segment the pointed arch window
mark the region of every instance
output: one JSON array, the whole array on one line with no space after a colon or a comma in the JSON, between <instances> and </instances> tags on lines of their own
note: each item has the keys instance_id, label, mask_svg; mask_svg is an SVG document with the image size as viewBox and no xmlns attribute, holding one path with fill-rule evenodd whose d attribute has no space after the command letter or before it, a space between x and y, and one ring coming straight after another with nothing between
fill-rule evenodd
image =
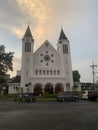
<instances>
[{"instance_id":1,"label":"pointed arch window","mask_svg":"<svg viewBox=\"0 0 98 130\"><path fill-rule=\"evenodd\" d=\"M54 75L56 75L56 70L54 70Z\"/></svg>"},{"instance_id":2,"label":"pointed arch window","mask_svg":"<svg viewBox=\"0 0 98 130\"><path fill-rule=\"evenodd\" d=\"M31 52L31 43L30 42L26 42L25 45L25 52Z\"/></svg>"},{"instance_id":3,"label":"pointed arch window","mask_svg":"<svg viewBox=\"0 0 98 130\"><path fill-rule=\"evenodd\" d=\"M38 75L38 70L36 70L36 75Z\"/></svg>"},{"instance_id":4,"label":"pointed arch window","mask_svg":"<svg viewBox=\"0 0 98 130\"><path fill-rule=\"evenodd\" d=\"M49 70L47 70L47 75L49 75Z\"/></svg>"},{"instance_id":5,"label":"pointed arch window","mask_svg":"<svg viewBox=\"0 0 98 130\"><path fill-rule=\"evenodd\" d=\"M45 70L43 70L43 75L45 75Z\"/></svg>"},{"instance_id":6,"label":"pointed arch window","mask_svg":"<svg viewBox=\"0 0 98 130\"><path fill-rule=\"evenodd\" d=\"M39 70L39 74L41 75L42 74L42 70Z\"/></svg>"},{"instance_id":7,"label":"pointed arch window","mask_svg":"<svg viewBox=\"0 0 98 130\"><path fill-rule=\"evenodd\" d=\"M53 71L51 70L50 70L50 71L51 76Z\"/></svg>"},{"instance_id":8,"label":"pointed arch window","mask_svg":"<svg viewBox=\"0 0 98 130\"><path fill-rule=\"evenodd\" d=\"M58 69L57 74L60 75L60 71Z\"/></svg>"},{"instance_id":9,"label":"pointed arch window","mask_svg":"<svg viewBox=\"0 0 98 130\"><path fill-rule=\"evenodd\" d=\"M68 45L63 45L63 53L66 53L67 55L68 51Z\"/></svg>"}]
</instances>

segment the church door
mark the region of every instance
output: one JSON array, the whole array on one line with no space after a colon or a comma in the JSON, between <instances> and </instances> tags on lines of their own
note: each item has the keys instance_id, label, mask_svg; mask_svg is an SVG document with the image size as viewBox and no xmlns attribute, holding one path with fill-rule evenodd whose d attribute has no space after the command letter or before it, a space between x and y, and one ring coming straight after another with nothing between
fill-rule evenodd
<instances>
[{"instance_id":1,"label":"church door","mask_svg":"<svg viewBox=\"0 0 98 130\"><path fill-rule=\"evenodd\" d=\"M63 88L62 84L57 84L55 87L55 93L57 94L61 94L59 93L63 92Z\"/></svg>"},{"instance_id":2,"label":"church door","mask_svg":"<svg viewBox=\"0 0 98 130\"><path fill-rule=\"evenodd\" d=\"M49 94L53 94L53 85L49 83L45 85L44 92L48 93Z\"/></svg>"},{"instance_id":3,"label":"church door","mask_svg":"<svg viewBox=\"0 0 98 130\"><path fill-rule=\"evenodd\" d=\"M42 94L42 86L40 84L36 84L34 88L34 93L36 96L40 96L38 95Z\"/></svg>"}]
</instances>

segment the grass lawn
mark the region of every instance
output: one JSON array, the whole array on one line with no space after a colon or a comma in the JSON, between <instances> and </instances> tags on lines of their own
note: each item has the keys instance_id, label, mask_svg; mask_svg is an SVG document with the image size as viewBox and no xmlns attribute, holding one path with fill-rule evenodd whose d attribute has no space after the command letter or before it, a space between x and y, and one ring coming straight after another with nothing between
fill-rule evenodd
<instances>
[{"instance_id":1,"label":"grass lawn","mask_svg":"<svg viewBox=\"0 0 98 130\"><path fill-rule=\"evenodd\" d=\"M39 101L56 101L56 98L49 98L37 97L36 100Z\"/></svg>"}]
</instances>

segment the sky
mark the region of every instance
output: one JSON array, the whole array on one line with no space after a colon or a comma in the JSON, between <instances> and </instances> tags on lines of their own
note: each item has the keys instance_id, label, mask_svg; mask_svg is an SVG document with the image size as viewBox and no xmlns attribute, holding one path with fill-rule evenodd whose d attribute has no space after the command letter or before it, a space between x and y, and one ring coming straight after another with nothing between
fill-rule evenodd
<instances>
[{"instance_id":1,"label":"sky","mask_svg":"<svg viewBox=\"0 0 98 130\"><path fill-rule=\"evenodd\" d=\"M0 0L0 45L4 45L6 47L6 51L8 52L10 51L16 53L14 54L13 65L14 70L13 72L9 72L11 76L11 77L16 75L16 71L21 69L21 63L22 43L22 39L28 25L29 25L34 39L35 39L34 50L38 49L43 43L45 40L49 40L49 41L56 49L56 44L58 40L60 34L61 26L70 42L71 50L72 66L72 70L78 70L81 76L81 82L92 82L92 69L90 66L94 60L94 64L98 65L98 0ZM96 73L95 74L95 80L98 80L98 74ZM98 73L98 67L96 67L94 71Z\"/></svg>"}]
</instances>

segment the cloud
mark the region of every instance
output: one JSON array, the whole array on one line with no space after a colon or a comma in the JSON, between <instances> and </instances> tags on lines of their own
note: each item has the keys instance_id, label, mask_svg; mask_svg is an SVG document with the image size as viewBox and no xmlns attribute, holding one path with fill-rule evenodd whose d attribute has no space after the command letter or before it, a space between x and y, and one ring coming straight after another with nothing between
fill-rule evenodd
<instances>
[{"instance_id":1,"label":"cloud","mask_svg":"<svg viewBox=\"0 0 98 130\"><path fill-rule=\"evenodd\" d=\"M54 25L54 29L53 29L52 25L54 21L54 23L58 21L60 21L55 19L59 19L59 16L58 18L56 11L57 13L57 10L55 6L55 4L59 2L54 2L50 0L44 1L46 0L24 0L26 1L22 0L16 0L17 2L17 4L21 11L24 17L27 18L28 21L26 22L30 22L30 25L32 30L31 30L34 35L34 38L36 43L34 47L36 49L47 39L51 39L51 37L53 37L56 32L54 31L56 27L56 25L55 23ZM15 31L16 32L19 34L20 34L19 32ZM32 28L33 26L33 30ZM57 5L58 7L58 4Z\"/></svg>"},{"instance_id":2,"label":"cloud","mask_svg":"<svg viewBox=\"0 0 98 130\"><path fill-rule=\"evenodd\" d=\"M81 73L88 73L88 71L86 71L87 64L92 62L92 59L94 59L97 61L97 57L96 60L95 58L98 54L97 48L98 39L97 41L98 35L98 25L97 27L98 19L97 17L98 13L98 7L97 9L98 2L97 0L91 1L93 0L73 0L21 0L8 0L4 1L0 0L0 38L1 36L0 42L5 44L8 50L13 50L15 53L15 57L21 57L21 40L27 28L28 24L29 21L30 25L30 28L33 36L35 40L34 48L37 49L46 39L50 41L55 47L59 36L60 30L62 24L65 33L69 40L70 40L73 63L73 66L81 71ZM18 65L20 61L19 61L15 59L14 62L15 66L15 70L18 69L19 65ZM85 62L88 58L90 62Z\"/></svg>"},{"instance_id":3,"label":"cloud","mask_svg":"<svg viewBox=\"0 0 98 130\"><path fill-rule=\"evenodd\" d=\"M24 14L28 14L28 15L37 20L38 24L42 23L42 24L46 22L47 18L48 18L47 13L49 9L48 7L47 9L48 6L46 2L42 0L43 1L37 0L24 0L26 1L22 0L16 0L19 6Z\"/></svg>"},{"instance_id":4,"label":"cloud","mask_svg":"<svg viewBox=\"0 0 98 130\"><path fill-rule=\"evenodd\" d=\"M13 33L19 37L20 38L22 38L24 33L24 30L23 29L19 30L19 28L12 27L14 28L11 28L12 33Z\"/></svg>"},{"instance_id":5,"label":"cloud","mask_svg":"<svg viewBox=\"0 0 98 130\"><path fill-rule=\"evenodd\" d=\"M93 8L91 11L91 7L93 7L92 2L91 0L84 1L84 0L81 3L81 0L73 0L75 1L69 0L60 0L62 1L56 0L24 0L16 0L17 2L18 7L21 11L24 17L27 18L28 21L26 22L30 22L31 27L33 27L32 31L33 31L34 36L37 42L37 44L35 44L35 48L38 48L48 37L48 40L54 38L52 37L56 37L54 39L58 36L60 29L60 28L62 24L65 30L66 28L66 32L68 32L69 28L71 29L74 25L75 27L78 25L83 24L80 26L84 26L85 22L86 19L89 18L89 12L93 11ZM74 28L75 31L78 28ZM86 22L87 24L89 23L87 22ZM56 44L55 42L54 44ZM81 22L82 21L84 22Z\"/></svg>"},{"instance_id":6,"label":"cloud","mask_svg":"<svg viewBox=\"0 0 98 130\"><path fill-rule=\"evenodd\" d=\"M84 12L87 13L86 9L90 8L89 7L91 2L89 2L89 6L88 5L88 0L85 2L80 2L80 0L75 0L75 2L74 2L71 0L63 0L59 1L55 0L18 0L12 1L14 0L9 0L2 2L1 2L0 6L1 10L0 11L3 12L1 22L2 20L2 26L6 28L10 27L9 28L13 34L19 37L19 38L22 37L26 30L26 27L29 21L30 23L31 30L34 35L34 39L36 40L37 44L35 44L35 48L38 48L46 39L50 40L53 39L58 39L56 38L59 34L59 33L61 25L63 25L64 29L66 29L66 32L68 32L67 30L73 26L77 25L78 21L80 21L81 20L84 13ZM54 46L55 45L57 41L55 40L53 42Z\"/></svg>"},{"instance_id":7,"label":"cloud","mask_svg":"<svg viewBox=\"0 0 98 130\"><path fill-rule=\"evenodd\" d=\"M42 0L43 1L37 0L24 0L26 1L22 0L17 0L17 3L21 10L24 15L25 16L29 16L28 22L29 21L31 26L32 23L33 28L34 26L33 30L35 37L38 43L39 44L35 44L38 45L34 47L36 48L41 44L42 44L41 42L47 39L45 39L45 34L48 29L48 25L46 25L49 21L51 21L52 14L50 9L48 7L48 3ZM47 26L47 30L46 31L46 26Z\"/></svg>"},{"instance_id":8,"label":"cloud","mask_svg":"<svg viewBox=\"0 0 98 130\"><path fill-rule=\"evenodd\" d=\"M21 68L21 61L20 57L14 57L13 60L13 69L15 70L7 72L10 73L11 77L15 76L18 69L19 71Z\"/></svg>"}]
</instances>

